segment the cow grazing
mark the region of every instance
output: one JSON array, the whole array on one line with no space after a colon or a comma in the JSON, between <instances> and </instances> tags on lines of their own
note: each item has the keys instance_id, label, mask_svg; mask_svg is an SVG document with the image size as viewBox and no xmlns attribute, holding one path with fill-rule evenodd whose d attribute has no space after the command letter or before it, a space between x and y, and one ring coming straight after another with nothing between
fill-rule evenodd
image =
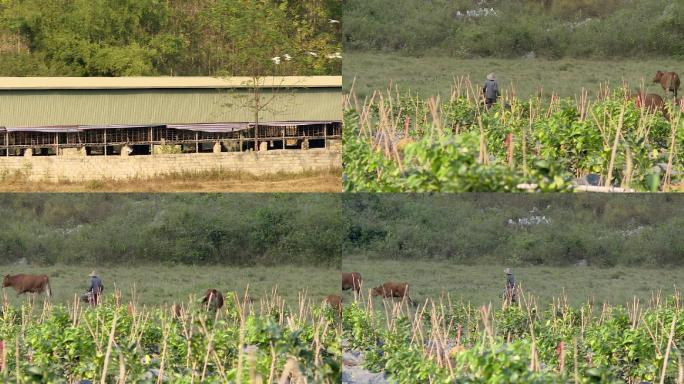
<instances>
[{"instance_id":1,"label":"cow grazing","mask_svg":"<svg viewBox=\"0 0 684 384\"><path fill-rule=\"evenodd\" d=\"M325 297L324 302L328 305L337 310L340 317L342 316L342 297L339 295L329 295Z\"/></svg>"},{"instance_id":2,"label":"cow grazing","mask_svg":"<svg viewBox=\"0 0 684 384\"><path fill-rule=\"evenodd\" d=\"M51 297L52 294L49 283L49 279L47 275L40 275L18 274L13 276L5 275L3 281L3 287L10 287L14 288L18 295L28 292L31 293L39 293L46 292L47 297Z\"/></svg>"},{"instance_id":3,"label":"cow grazing","mask_svg":"<svg viewBox=\"0 0 684 384\"><path fill-rule=\"evenodd\" d=\"M635 93L631 95L631 98L635 100L636 106L640 108L643 105L646 110L650 112L660 111L666 119L669 119L669 116L663 100L659 95L655 94L646 94L642 92L640 93Z\"/></svg>"},{"instance_id":4,"label":"cow grazing","mask_svg":"<svg viewBox=\"0 0 684 384\"><path fill-rule=\"evenodd\" d=\"M380 286L373 288L371 294L373 296L381 296L384 298L389 298L393 297L406 298L410 302L408 303L413 303L409 295L409 284L407 283L385 282Z\"/></svg>"},{"instance_id":5,"label":"cow grazing","mask_svg":"<svg viewBox=\"0 0 684 384\"><path fill-rule=\"evenodd\" d=\"M202 303L212 310L216 310L222 308L224 303L224 299L222 294L218 290L214 289L207 289L204 298L202 299Z\"/></svg>"},{"instance_id":6,"label":"cow grazing","mask_svg":"<svg viewBox=\"0 0 684 384\"><path fill-rule=\"evenodd\" d=\"M680 80L678 74L674 72L663 72L658 70L652 82L661 84L662 88L666 93L673 92L676 99L678 89L680 86Z\"/></svg>"},{"instance_id":7,"label":"cow grazing","mask_svg":"<svg viewBox=\"0 0 684 384\"><path fill-rule=\"evenodd\" d=\"M353 272L349 273L342 273L342 290L346 290L353 289L358 295L360 291L360 286L362 282L361 274L358 272Z\"/></svg>"}]
</instances>

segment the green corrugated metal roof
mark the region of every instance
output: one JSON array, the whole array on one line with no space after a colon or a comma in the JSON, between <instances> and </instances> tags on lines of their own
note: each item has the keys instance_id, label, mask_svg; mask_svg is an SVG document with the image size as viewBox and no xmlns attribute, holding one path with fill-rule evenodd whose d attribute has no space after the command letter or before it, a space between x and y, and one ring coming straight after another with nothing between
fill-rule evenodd
<instances>
[{"instance_id":1,"label":"green corrugated metal roof","mask_svg":"<svg viewBox=\"0 0 684 384\"><path fill-rule=\"evenodd\" d=\"M58 125L194 123L215 122L254 121L254 111L244 105L252 100L249 91L245 89L139 89L35 90L0 90L0 126L14 127ZM320 88L268 89L262 90L263 99L272 101L260 114L260 121L309 120L342 120L342 106L341 87Z\"/></svg>"}]
</instances>

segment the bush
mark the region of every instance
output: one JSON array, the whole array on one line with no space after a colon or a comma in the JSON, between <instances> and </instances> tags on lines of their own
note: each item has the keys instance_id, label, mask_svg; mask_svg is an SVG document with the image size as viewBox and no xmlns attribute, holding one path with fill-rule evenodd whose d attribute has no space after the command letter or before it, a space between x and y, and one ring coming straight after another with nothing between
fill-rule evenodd
<instances>
[{"instance_id":1,"label":"bush","mask_svg":"<svg viewBox=\"0 0 684 384\"><path fill-rule=\"evenodd\" d=\"M0 229L0 262L7 264L25 256L29 262L46 264L59 263L176 263L202 265L209 264L234 265L277 264L338 265L341 261L341 247L342 243L340 201L337 195L308 195L216 194L112 195L106 194L26 195L0 196L0 209L3 219Z\"/></svg>"},{"instance_id":2,"label":"bush","mask_svg":"<svg viewBox=\"0 0 684 384\"><path fill-rule=\"evenodd\" d=\"M344 196L344 219L346 224L343 255L363 255L371 259L436 259L470 264L542 265L565 266L584 261L589 265L603 267L620 265L683 266L684 242L684 196L652 195L629 196L625 195L580 194L566 195L520 195L483 193L479 194L417 194L385 195L351 194Z\"/></svg>"},{"instance_id":3,"label":"bush","mask_svg":"<svg viewBox=\"0 0 684 384\"><path fill-rule=\"evenodd\" d=\"M538 56L549 58L574 57L607 57L684 56L684 4L668 0L554 0L544 1L544 6L537 0L441 1L402 0L396 2L389 8L381 1L350 0L345 10L345 26L344 35L345 49L397 51L415 55L439 53L460 57L495 56L500 57L520 56L532 50ZM483 8L493 8L497 14L485 16L463 16L468 10L476 11Z\"/></svg>"}]
</instances>

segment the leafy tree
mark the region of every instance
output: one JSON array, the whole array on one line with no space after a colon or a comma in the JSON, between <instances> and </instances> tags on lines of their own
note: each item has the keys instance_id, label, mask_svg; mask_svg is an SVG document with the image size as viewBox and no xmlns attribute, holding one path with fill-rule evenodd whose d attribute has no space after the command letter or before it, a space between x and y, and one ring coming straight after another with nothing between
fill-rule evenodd
<instances>
[{"instance_id":1,"label":"leafy tree","mask_svg":"<svg viewBox=\"0 0 684 384\"><path fill-rule=\"evenodd\" d=\"M340 59L325 57L340 51L339 23L329 23L330 19L340 20L341 14L341 0L294 1L264 0L255 1L235 0L123 0L114 2L105 0L1 0L0 8L0 75L120 76L127 75L252 75L254 70L261 74L275 74L275 66L268 60L255 68L253 59L263 53L267 59L286 51L293 59L278 69L282 74L304 75L341 73ZM314 52L317 56L309 56L305 52Z\"/></svg>"}]
</instances>

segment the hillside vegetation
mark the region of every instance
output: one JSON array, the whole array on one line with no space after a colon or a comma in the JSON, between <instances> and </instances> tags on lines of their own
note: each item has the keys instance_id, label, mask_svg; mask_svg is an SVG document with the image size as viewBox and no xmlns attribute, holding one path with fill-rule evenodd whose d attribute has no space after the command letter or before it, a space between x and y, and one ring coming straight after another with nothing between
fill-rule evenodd
<instances>
[{"instance_id":1,"label":"hillside vegetation","mask_svg":"<svg viewBox=\"0 0 684 384\"><path fill-rule=\"evenodd\" d=\"M568 57L684 57L684 3L676 0L429 0L397 0L388 8L384 0L350 0L345 7L343 41L346 50L376 50L401 52L413 55L438 54L454 57L516 57L533 53L539 57L555 58Z\"/></svg>"},{"instance_id":2,"label":"hillside vegetation","mask_svg":"<svg viewBox=\"0 0 684 384\"><path fill-rule=\"evenodd\" d=\"M334 54L340 52L340 24L329 21L341 19L341 0L308 1L298 0L283 1L269 0L256 2L249 0L129 0L117 1L95 0L0 0L0 76L129 76L152 75L317 75L341 74L341 60ZM277 64L272 57L292 57Z\"/></svg>"},{"instance_id":3,"label":"hillside vegetation","mask_svg":"<svg viewBox=\"0 0 684 384\"><path fill-rule=\"evenodd\" d=\"M341 261L340 254L342 237L340 233L341 221L339 197L331 194L51 194L5 194L0 196L0 263L9 263L25 258L27 262L42 264L120 264L154 263L235 266L258 265L301 265L338 266Z\"/></svg>"},{"instance_id":4,"label":"hillside vegetation","mask_svg":"<svg viewBox=\"0 0 684 384\"><path fill-rule=\"evenodd\" d=\"M482 265L570 265L578 263L594 266L611 266L618 265L647 266L684 265L684 199L679 195L620 195L574 194L568 195L464 194L355 194L344 196L345 257L363 257L375 260L443 260L455 263Z\"/></svg>"}]
</instances>

